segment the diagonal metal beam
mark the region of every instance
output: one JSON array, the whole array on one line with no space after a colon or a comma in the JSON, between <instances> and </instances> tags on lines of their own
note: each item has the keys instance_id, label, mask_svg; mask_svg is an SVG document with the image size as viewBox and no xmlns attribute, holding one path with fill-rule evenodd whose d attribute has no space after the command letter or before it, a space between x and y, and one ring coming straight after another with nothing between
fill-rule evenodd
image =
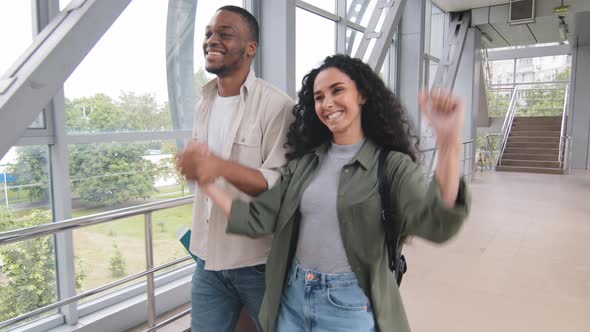
<instances>
[{"instance_id":1,"label":"diagonal metal beam","mask_svg":"<svg viewBox=\"0 0 590 332\"><path fill-rule=\"evenodd\" d=\"M370 44L374 41L374 45L372 49L367 62L375 72L379 72L382 66L388 50L398 26L405 6L406 0L379 0L369 21L367 29L364 34L358 49L355 55L356 58L364 59ZM382 15L385 15L380 31L377 31L377 27Z\"/></svg>"},{"instance_id":2,"label":"diagonal metal beam","mask_svg":"<svg viewBox=\"0 0 590 332\"><path fill-rule=\"evenodd\" d=\"M471 15L470 11L466 11L466 12L454 13L450 23L449 30L445 37L445 41L442 58L437 69L433 83L433 87L438 87L448 91L453 89L456 79L467 36L471 20Z\"/></svg>"},{"instance_id":3,"label":"diagonal metal beam","mask_svg":"<svg viewBox=\"0 0 590 332\"><path fill-rule=\"evenodd\" d=\"M4 155L18 140L21 135L53 97L62 87L64 82L132 0L72 0L70 4L48 24L45 28L35 39L33 43L0 80L0 87L4 84L4 88L0 90L0 132L2 136L0 140L0 156Z\"/></svg>"}]
</instances>

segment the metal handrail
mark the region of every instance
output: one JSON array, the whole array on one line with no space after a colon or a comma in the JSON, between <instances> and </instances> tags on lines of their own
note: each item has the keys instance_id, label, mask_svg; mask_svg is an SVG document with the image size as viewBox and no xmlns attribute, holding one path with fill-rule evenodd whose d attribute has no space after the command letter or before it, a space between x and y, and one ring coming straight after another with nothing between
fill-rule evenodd
<instances>
[{"instance_id":1,"label":"metal handrail","mask_svg":"<svg viewBox=\"0 0 590 332\"><path fill-rule=\"evenodd\" d=\"M187 256L161 265L160 265L152 269L147 270L129 276L82 293L76 295L71 297L31 311L27 313L2 322L0 322L0 328L2 328L18 322L35 316L42 313L77 301L87 297L92 296L105 291L111 289L156 272L192 259L192 256Z\"/></svg>"},{"instance_id":2,"label":"metal handrail","mask_svg":"<svg viewBox=\"0 0 590 332\"><path fill-rule=\"evenodd\" d=\"M567 107L568 103L569 91L569 85L566 85L565 92L562 119L560 136L559 151L559 159L560 167L563 167L563 160L564 146L565 140L564 142L565 137L564 137L566 129Z\"/></svg>"},{"instance_id":3,"label":"metal handrail","mask_svg":"<svg viewBox=\"0 0 590 332\"><path fill-rule=\"evenodd\" d=\"M502 142L500 152L497 163L501 166L501 161L507 142L509 136L516 111L516 96L518 88L515 86L512 93L511 100L509 106L502 128Z\"/></svg>"},{"instance_id":4,"label":"metal handrail","mask_svg":"<svg viewBox=\"0 0 590 332\"><path fill-rule=\"evenodd\" d=\"M432 169L434 163L434 159L435 159L438 152L438 144L437 146L419 151L422 155L428 152L433 152L432 157L429 163L426 171L425 174L430 178L432 177L434 172ZM474 159L475 161L475 158L471 157L467 158L466 156L465 158L465 153L466 149L463 150L464 158L460 161L462 162L464 167L466 159L467 160ZM462 142L462 145L465 146L472 143L475 143L475 139L473 139ZM465 176L471 175L473 172L473 166L471 172L467 174L462 174Z\"/></svg>"},{"instance_id":5,"label":"metal handrail","mask_svg":"<svg viewBox=\"0 0 590 332\"><path fill-rule=\"evenodd\" d=\"M102 286L68 298L5 321L0 323L0 328L10 325L35 316L43 312L66 305L87 297L113 288L144 276L147 277L148 319L148 326L155 327L155 300L154 273L164 269L191 259L191 255L153 268L153 253L151 219L152 213L161 210L191 204L194 196L189 196L168 200L140 205L77 218L68 219L63 221L4 232L0 234L0 246L32 239L61 232L77 229L142 214L144 215L146 248L146 270L141 272Z\"/></svg>"},{"instance_id":6,"label":"metal handrail","mask_svg":"<svg viewBox=\"0 0 590 332\"><path fill-rule=\"evenodd\" d=\"M34 226L0 233L0 246L35 238L47 235L51 235L62 231L71 230L107 222L114 220L161 210L180 206L192 203L193 196L188 196L157 202L144 204L136 206L80 217L69 219L62 221L53 223Z\"/></svg>"},{"instance_id":7,"label":"metal handrail","mask_svg":"<svg viewBox=\"0 0 590 332\"><path fill-rule=\"evenodd\" d=\"M571 169L572 165L571 161L572 151L572 137L570 136L566 136L565 139L564 156L564 160L563 169L566 175L567 174L571 174Z\"/></svg>"},{"instance_id":8,"label":"metal handrail","mask_svg":"<svg viewBox=\"0 0 590 332\"><path fill-rule=\"evenodd\" d=\"M532 85L551 84L569 84L569 81L542 81L540 82L522 82L508 83L492 84L492 89L494 89L494 86L511 86L528 85Z\"/></svg>"}]
</instances>

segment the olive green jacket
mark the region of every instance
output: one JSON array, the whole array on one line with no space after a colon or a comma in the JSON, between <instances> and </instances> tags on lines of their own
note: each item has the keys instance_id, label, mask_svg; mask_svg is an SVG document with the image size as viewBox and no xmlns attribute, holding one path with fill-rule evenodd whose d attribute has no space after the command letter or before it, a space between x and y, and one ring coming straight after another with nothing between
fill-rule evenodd
<instances>
[{"instance_id":1,"label":"olive green jacket","mask_svg":"<svg viewBox=\"0 0 590 332\"><path fill-rule=\"evenodd\" d=\"M410 329L396 282L388 267L386 246L381 216L381 202L377 184L378 157L380 148L368 139L358 153L343 169L340 178L337 200L337 210L343 242L349 263L361 287L371 302L379 331L406 332ZM254 237L275 234L266 270L266 291L259 317L265 332L274 332L281 296L298 241L299 219L299 207L303 191L317 172L322 158L329 147L325 145L299 159L291 161L275 186L249 203L238 200L233 201L227 231ZM462 179L455 208L447 208L443 203L438 185L435 180L428 186L421 170L406 154L390 151L388 158L388 176L390 184L392 204L396 211L402 235L414 235L439 243L446 241L458 232L469 210L469 197Z\"/></svg>"}]
</instances>

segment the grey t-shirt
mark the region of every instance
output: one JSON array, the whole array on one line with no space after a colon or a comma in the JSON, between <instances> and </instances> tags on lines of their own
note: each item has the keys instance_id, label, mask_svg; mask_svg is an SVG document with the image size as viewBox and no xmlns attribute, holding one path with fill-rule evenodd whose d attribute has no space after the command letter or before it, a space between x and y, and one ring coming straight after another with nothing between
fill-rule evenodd
<instances>
[{"instance_id":1,"label":"grey t-shirt","mask_svg":"<svg viewBox=\"0 0 590 332\"><path fill-rule=\"evenodd\" d=\"M296 258L303 267L325 273L339 273L352 272L343 246L337 212L337 196L341 171L343 166L351 161L365 142L364 139L354 145L338 145L333 143L328 152L323 159L317 174L303 193L300 205L301 219L300 231L296 253Z\"/></svg>"}]
</instances>

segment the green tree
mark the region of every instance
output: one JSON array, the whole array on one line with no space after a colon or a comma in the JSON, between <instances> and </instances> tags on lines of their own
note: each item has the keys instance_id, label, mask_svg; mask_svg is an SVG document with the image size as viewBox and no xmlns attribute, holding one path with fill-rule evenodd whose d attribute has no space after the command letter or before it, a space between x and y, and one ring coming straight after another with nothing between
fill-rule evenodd
<instances>
[{"instance_id":1,"label":"green tree","mask_svg":"<svg viewBox=\"0 0 590 332\"><path fill-rule=\"evenodd\" d=\"M126 275L126 269L127 265L126 260L124 256L117 243L113 241L113 250L114 248L113 254L110 259L110 264L109 269L111 272L113 277L119 278Z\"/></svg>"},{"instance_id":2,"label":"green tree","mask_svg":"<svg viewBox=\"0 0 590 332\"><path fill-rule=\"evenodd\" d=\"M133 92L123 92L119 97L119 106L123 112L127 115L135 128L146 131L152 131L171 130L172 126L170 113L167 111L166 106L160 108L155 99L151 94L147 94L137 95Z\"/></svg>"},{"instance_id":3,"label":"green tree","mask_svg":"<svg viewBox=\"0 0 590 332\"><path fill-rule=\"evenodd\" d=\"M128 114L123 110L107 95L100 93L88 98L80 98L72 100L66 100L66 124L70 131L97 132L103 132L122 131L134 129L136 125L130 118Z\"/></svg>"},{"instance_id":4,"label":"green tree","mask_svg":"<svg viewBox=\"0 0 590 332\"><path fill-rule=\"evenodd\" d=\"M73 188L80 196L81 201L93 205L112 205L120 203L136 198L148 198L156 191L154 185L157 169L153 163L143 158L148 152L145 145L137 144L115 143L113 144L101 144L79 145L70 148L70 170Z\"/></svg>"},{"instance_id":5,"label":"green tree","mask_svg":"<svg viewBox=\"0 0 590 332\"><path fill-rule=\"evenodd\" d=\"M0 260L3 264L0 273L0 322L15 317L54 302L57 298L57 291L55 267L55 254L52 236L46 236L0 247ZM35 211L19 220L14 212L4 209L0 209L0 232L17 228L34 226L50 222L51 218L48 212L40 211Z\"/></svg>"},{"instance_id":6,"label":"green tree","mask_svg":"<svg viewBox=\"0 0 590 332\"><path fill-rule=\"evenodd\" d=\"M70 175L72 179L72 188L80 195L81 201L94 205L108 205L121 203L134 198L147 198L155 192L154 183L157 170L155 165L143 157L148 154L147 146L142 144L113 143L115 144L100 144L76 145L69 148ZM120 102L117 103L104 94L98 94L89 98L81 98L66 102L66 117L69 128L81 131L97 131L101 132L135 130L140 129L159 130L167 126L164 115L151 95L136 95L132 93L122 93Z\"/></svg>"},{"instance_id":7,"label":"green tree","mask_svg":"<svg viewBox=\"0 0 590 332\"><path fill-rule=\"evenodd\" d=\"M16 183L20 188L12 190L22 190L27 193L30 201L40 201L45 200L48 196L48 170L47 151L45 147L37 146L26 146L17 148L17 160L15 164L9 167L8 171L17 177Z\"/></svg>"}]
</instances>

